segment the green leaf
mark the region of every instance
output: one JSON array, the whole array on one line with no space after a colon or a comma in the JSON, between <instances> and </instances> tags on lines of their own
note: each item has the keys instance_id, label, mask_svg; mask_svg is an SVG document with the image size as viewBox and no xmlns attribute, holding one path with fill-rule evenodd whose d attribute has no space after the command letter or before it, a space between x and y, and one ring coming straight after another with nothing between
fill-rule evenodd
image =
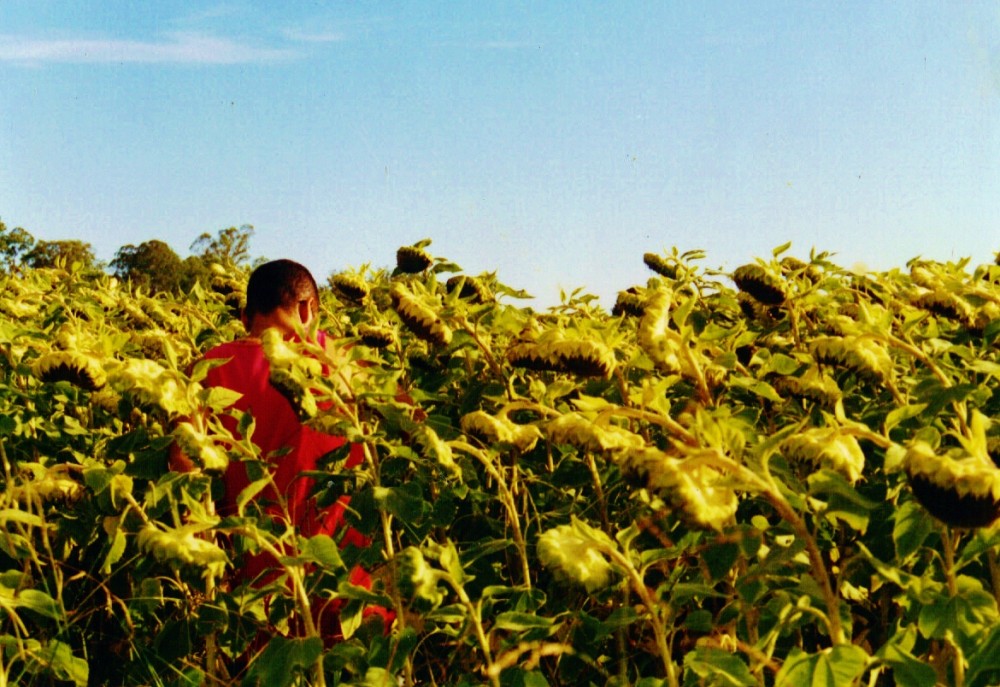
<instances>
[{"instance_id":1,"label":"green leaf","mask_svg":"<svg viewBox=\"0 0 1000 687\"><path fill-rule=\"evenodd\" d=\"M893 428L906 420L919 416L927 408L927 404L924 403L920 404L913 404L896 407L887 414L884 425L885 432L887 433Z\"/></svg>"},{"instance_id":2,"label":"green leaf","mask_svg":"<svg viewBox=\"0 0 1000 687\"><path fill-rule=\"evenodd\" d=\"M933 667L915 657L911 652L893 642L889 642L880 649L878 656L891 667L895 684L899 687L934 687L937 681L937 676Z\"/></svg>"},{"instance_id":3,"label":"green leaf","mask_svg":"<svg viewBox=\"0 0 1000 687\"><path fill-rule=\"evenodd\" d=\"M742 377L734 377L730 382L731 386L743 388L765 399L778 403L783 402L782 398L772 386L766 382L750 378Z\"/></svg>"},{"instance_id":4,"label":"green leaf","mask_svg":"<svg viewBox=\"0 0 1000 687\"><path fill-rule=\"evenodd\" d=\"M805 685L812 687L852 687L867 667L869 656L861 647L843 644L814 654L808 654L797 648L792 648L775 679L775 687L801 687Z\"/></svg>"},{"instance_id":5,"label":"green leaf","mask_svg":"<svg viewBox=\"0 0 1000 687\"><path fill-rule=\"evenodd\" d=\"M220 386L213 386L200 392L201 399L205 406L214 411L222 410L231 406L239 400L243 394Z\"/></svg>"},{"instance_id":6,"label":"green leaf","mask_svg":"<svg viewBox=\"0 0 1000 687\"><path fill-rule=\"evenodd\" d=\"M969 663L966 678L966 684L970 687L983 687L997 684L997 678L1000 673L1000 626L994 626L981 641L974 652L968 658Z\"/></svg>"},{"instance_id":7,"label":"green leaf","mask_svg":"<svg viewBox=\"0 0 1000 687\"><path fill-rule=\"evenodd\" d=\"M770 367L776 373L784 376L791 375L798 371L802 364L801 362L787 355L780 353L772 353L770 357Z\"/></svg>"},{"instance_id":8,"label":"green leaf","mask_svg":"<svg viewBox=\"0 0 1000 687\"><path fill-rule=\"evenodd\" d=\"M309 538L301 550L300 556L307 561L317 563L325 568L333 570L344 570L345 566L340 556L338 546L330 536L321 534Z\"/></svg>"},{"instance_id":9,"label":"green leaf","mask_svg":"<svg viewBox=\"0 0 1000 687\"><path fill-rule=\"evenodd\" d=\"M933 639L955 639L966 652L971 652L976 648L982 635L992 629L994 624L1000 619L995 598L983 589L979 581L961 575L958 579L959 594L953 597L939 596L921 608L918 618L918 628L923 636Z\"/></svg>"},{"instance_id":10,"label":"green leaf","mask_svg":"<svg viewBox=\"0 0 1000 687\"><path fill-rule=\"evenodd\" d=\"M426 513L430 511L430 507L422 497L420 485L414 482L405 484L398 487L378 487L374 489L374 496L379 506L404 522L414 524Z\"/></svg>"},{"instance_id":11,"label":"green leaf","mask_svg":"<svg viewBox=\"0 0 1000 687\"><path fill-rule=\"evenodd\" d=\"M790 241L776 247L772 251L772 256L776 258L780 255L785 252L792 246L792 242Z\"/></svg>"},{"instance_id":12,"label":"green leaf","mask_svg":"<svg viewBox=\"0 0 1000 687\"><path fill-rule=\"evenodd\" d=\"M713 647L699 647L684 656L684 668L701 678L700 684L708 684L714 687L751 687L758 684L746 663L737 655L725 650Z\"/></svg>"},{"instance_id":13,"label":"green leaf","mask_svg":"<svg viewBox=\"0 0 1000 687\"><path fill-rule=\"evenodd\" d=\"M895 544L897 559L901 560L905 559L918 550L934 528L934 523L923 508L914 501L909 501L902 504L896 511L894 520L893 539Z\"/></svg>"},{"instance_id":14,"label":"green leaf","mask_svg":"<svg viewBox=\"0 0 1000 687\"><path fill-rule=\"evenodd\" d=\"M553 627L553 619L529 613L511 612L506 612L497 615L494 626L499 629L514 631L523 631L539 629L547 629Z\"/></svg>"},{"instance_id":15,"label":"green leaf","mask_svg":"<svg viewBox=\"0 0 1000 687\"><path fill-rule=\"evenodd\" d=\"M863 496L838 472L827 469L822 469L808 476L809 494L827 502L823 514L832 521L842 521L853 529L863 534L867 528L871 511L875 509L879 504Z\"/></svg>"},{"instance_id":16,"label":"green leaf","mask_svg":"<svg viewBox=\"0 0 1000 687\"><path fill-rule=\"evenodd\" d=\"M323 651L323 643L319 637L303 638L286 638L279 635L271 638L262 654L252 662L248 677L256 678L257 683L271 687L287 687L296 681L298 673L308 669L316 663Z\"/></svg>"},{"instance_id":17,"label":"green leaf","mask_svg":"<svg viewBox=\"0 0 1000 687\"><path fill-rule=\"evenodd\" d=\"M729 573L739 558L741 552L740 543L730 542L709 546L705 549L702 555L703 559L707 566L712 580L719 580Z\"/></svg>"},{"instance_id":18,"label":"green leaf","mask_svg":"<svg viewBox=\"0 0 1000 687\"><path fill-rule=\"evenodd\" d=\"M89 663L84 659L73 655L71 647L65 643L52 639L45 648L35 654L34 659L39 663L46 666L58 680L73 682L78 687L86 687L89 680Z\"/></svg>"},{"instance_id":19,"label":"green leaf","mask_svg":"<svg viewBox=\"0 0 1000 687\"><path fill-rule=\"evenodd\" d=\"M47 593L43 591L35 589L26 589L19 592L15 598L15 605L19 607L28 609L46 617L54 619L59 619L61 615L59 607L56 601Z\"/></svg>"}]
</instances>

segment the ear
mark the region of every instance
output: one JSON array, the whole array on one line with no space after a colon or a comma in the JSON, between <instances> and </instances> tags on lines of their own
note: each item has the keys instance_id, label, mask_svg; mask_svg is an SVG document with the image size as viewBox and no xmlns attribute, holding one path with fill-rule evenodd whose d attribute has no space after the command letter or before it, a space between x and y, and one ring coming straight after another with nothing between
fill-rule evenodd
<instances>
[{"instance_id":1,"label":"ear","mask_svg":"<svg viewBox=\"0 0 1000 687\"><path fill-rule=\"evenodd\" d=\"M299 318L301 322L304 326L309 324L314 316L315 316L318 309L318 304L314 298L310 298L306 300L300 300L297 305Z\"/></svg>"}]
</instances>

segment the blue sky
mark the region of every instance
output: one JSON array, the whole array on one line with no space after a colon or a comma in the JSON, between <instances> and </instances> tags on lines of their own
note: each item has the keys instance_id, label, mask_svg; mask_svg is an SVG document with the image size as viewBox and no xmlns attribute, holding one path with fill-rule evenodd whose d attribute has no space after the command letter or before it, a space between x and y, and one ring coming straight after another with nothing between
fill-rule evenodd
<instances>
[{"instance_id":1,"label":"blue sky","mask_svg":"<svg viewBox=\"0 0 1000 687\"><path fill-rule=\"evenodd\" d=\"M392 266L396 247L431 237L430 253L454 260L471 274L495 270L503 283L534 293L537 306L557 303L559 290L581 288L611 306L617 291L647 280L642 253L704 248L706 267L734 268L792 240L792 254L806 258L812 248L833 252L837 263L880 270L901 267L912 257L988 262L1000 248L1000 6L984 2L691 3L615 2L152 2L0 0L0 219L44 239L79 238L92 243L99 258L109 261L120 246L158 237L184 255L197 235L244 223L255 226L254 254L299 259L320 277L352 265Z\"/></svg>"}]
</instances>

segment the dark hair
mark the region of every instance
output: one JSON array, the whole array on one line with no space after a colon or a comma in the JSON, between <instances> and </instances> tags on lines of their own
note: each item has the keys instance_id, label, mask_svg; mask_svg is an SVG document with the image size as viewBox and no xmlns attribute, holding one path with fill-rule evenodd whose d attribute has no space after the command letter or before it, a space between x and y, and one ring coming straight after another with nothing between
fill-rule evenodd
<instances>
[{"instance_id":1,"label":"dark hair","mask_svg":"<svg viewBox=\"0 0 1000 687\"><path fill-rule=\"evenodd\" d=\"M252 321L256 314L268 314L280 308L291 307L302 301L312 298L319 298L317 283L309 270L299 263L286 259L279 259L262 264L253 270L248 280L245 314L248 321Z\"/></svg>"}]
</instances>

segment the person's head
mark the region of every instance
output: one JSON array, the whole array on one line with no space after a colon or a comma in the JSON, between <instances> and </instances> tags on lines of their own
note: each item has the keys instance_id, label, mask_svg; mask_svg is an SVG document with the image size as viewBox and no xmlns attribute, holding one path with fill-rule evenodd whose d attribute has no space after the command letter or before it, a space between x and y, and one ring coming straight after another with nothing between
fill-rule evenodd
<instances>
[{"instance_id":1,"label":"person's head","mask_svg":"<svg viewBox=\"0 0 1000 687\"><path fill-rule=\"evenodd\" d=\"M255 322L262 319L273 319L298 315L300 322L306 326L318 310L319 296L317 283L309 270L299 263L286 259L279 259L262 264L253 270L248 282L244 315L244 322L249 330L255 329Z\"/></svg>"}]
</instances>

